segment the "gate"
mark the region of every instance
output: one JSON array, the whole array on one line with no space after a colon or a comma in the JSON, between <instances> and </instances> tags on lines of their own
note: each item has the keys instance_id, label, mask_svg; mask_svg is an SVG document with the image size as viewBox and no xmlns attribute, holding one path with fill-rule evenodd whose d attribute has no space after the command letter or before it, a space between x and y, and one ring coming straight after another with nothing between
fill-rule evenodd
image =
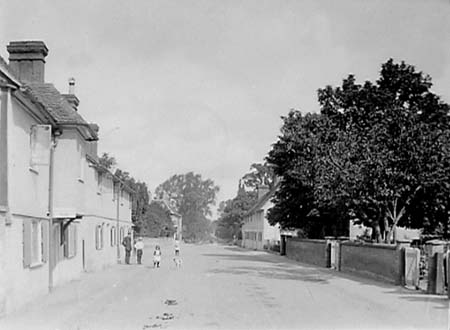
<instances>
[{"instance_id":1,"label":"gate","mask_svg":"<svg viewBox=\"0 0 450 330\"><path fill-rule=\"evenodd\" d=\"M404 267L405 272L404 276L405 280L405 285L417 289L419 288L420 266L420 249L414 248L406 247L404 251L405 263L405 269Z\"/></svg>"}]
</instances>

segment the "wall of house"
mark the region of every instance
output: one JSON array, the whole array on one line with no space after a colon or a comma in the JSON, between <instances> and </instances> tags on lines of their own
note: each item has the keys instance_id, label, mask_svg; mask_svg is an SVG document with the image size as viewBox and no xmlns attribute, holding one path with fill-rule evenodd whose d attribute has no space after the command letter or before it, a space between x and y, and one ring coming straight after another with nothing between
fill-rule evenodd
<instances>
[{"instance_id":1,"label":"wall of house","mask_svg":"<svg viewBox=\"0 0 450 330\"><path fill-rule=\"evenodd\" d=\"M68 226L74 226L77 228L76 251L74 256L68 257L64 256L64 247L60 244L58 248L59 259L54 268L53 273L53 286L55 287L63 284L75 279L79 277L83 270L82 260L82 256L81 239L79 233L81 229L81 224L78 220L73 222Z\"/></svg>"},{"instance_id":2,"label":"wall of house","mask_svg":"<svg viewBox=\"0 0 450 330\"><path fill-rule=\"evenodd\" d=\"M111 230L113 227L117 229L117 221L113 220L104 219L97 217L90 216L83 219L83 227L81 232L82 240L84 240L85 252L86 250L85 259L85 271L95 271L100 270L117 263L117 244L119 244L121 262L124 262L124 251L120 241L116 241L116 237L111 238ZM119 234L122 227L125 234L131 229L130 223L121 221L119 223ZM103 236L102 244L98 245L96 234L96 229L99 225L103 231Z\"/></svg>"},{"instance_id":3,"label":"wall of house","mask_svg":"<svg viewBox=\"0 0 450 330\"><path fill-rule=\"evenodd\" d=\"M268 202L264 204L264 209L263 207L264 212L263 223L264 228L263 233L263 238L264 244L269 245L274 245L279 244L280 240L280 226L279 224L273 225L275 226L270 225L267 219L267 213L269 209L273 207L273 203L269 201Z\"/></svg>"},{"instance_id":4,"label":"wall of house","mask_svg":"<svg viewBox=\"0 0 450 330\"><path fill-rule=\"evenodd\" d=\"M63 133L57 140L57 144L54 155L54 209L55 215L62 215L66 214L71 217L74 214L83 212L84 207L85 177L87 165L82 147L81 138L75 130L70 130L66 129Z\"/></svg>"},{"instance_id":5,"label":"wall of house","mask_svg":"<svg viewBox=\"0 0 450 330\"><path fill-rule=\"evenodd\" d=\"M244 223L242 227L242 247L261 250L265 248L267 249L280 243L280 227L278 224L274 226L270 225L267 219L267 211L273 206L273 202L267 201L260 210L244 218ZM246 232L250 234L246 236Z\"/></svg>"},{"instance_id":6,"label":"wall of house","mask_svg":"<svg viewBox=\"0 0 450 330\"><path fill-rule=\"evenodd\" d=\"M252 249L262 250L264 246L262 238L264 229L264 214L262 210L254 213L244 218L244 223L242 227L242 247ZM261 240L258 239L261 238Z\"/></svg>"},{"instance_id":7,"label":"wall of house","mask_svg":"<svg viewBox=\"0 0 450 330\"><path fill-rule=\"evenodd\" d=\"M120 256L123 262L124 254L120 239L116 242L116 236L111 245L111 229L113 226L118 234L122 227L124 235L131 230L131 211L128 193L124 193L117 196L117 186L115 194L113 188L113 179L111 175L103 172L100 184L98 178L98 172L93 166L88 166L85 176L85 206L84 215L82 222L81 239L84 240L85 250L85 267L86 271L96 271L117 263L117 244L119 244L120 252ZM96 230L97 226L101 226L103 233L103 242L100 249L96 236ZM119 227L117 224L117 204L119 201Z\"/></svg>"},{"instance_id":8,"label":"wall of house","mask_svg":"<svg viewBox=\"0 0 450 330\"><path fill-rule=\"evenodd\" d=\"M25 267L23 261L23 222L34 219L48 222L47 214L48 206L48 187L49 165L36 165L31 168L31 152L30 135L32 126L38 123L15 98L11 98L7 105L8 121L7 137L8 141L8 179L9 207L11 214L10 220L7 224L2 221L0 254L2 271L0 275L2 283L2 299L0 299L0 315L13 311L39 296L48 292L48 262L41 262ZM48 250L46 245L43 248Z\"/></svg>"},{"instance_id":9,"label":"wall of house","mask_svg":"<svg viewBox=\"0 0 450 330\"><path fill-rule=\"evenodd\" d=\"M286 244L286 256L291 259L297 260L297 261L318 266L327 267L328 259L327 243L326 240L321 240L301 239L292 237L288 237Z\"/></svg>"},{"instance_id":10,"label":"wall of house","mask_svg":"<svg viewBox=\"0 0 450 330\"><path fill-rule=\"evenodd\" d=\"M23 221L30 221L30 218L14 215L11 224L5 227L5 232L4 243L5 247L4 254L5 261L4 266L4 270L6 274L6 283L5 290L6 296L5 313L9 313L38 297L47 293L49 281L48 280L49 273L48 266L48 262L31 267L24 267L23 262ZM48 221L48 219L41 219L41 221Z\"/></svg>"},{"instance_id":11,"label":"wall of house","mask_svg":"<svg viewBox=\"0 0 450 330\"><path fill-rule=\"evenodd\" d=\"M9 109L8 141L9 147L9 183L10 187L9 204L12 213L22 215L38 217L46 217L48 209L48 197L49 169L49 165L37 165L31 170L31 155L30 134L32 126L38 124L21 106L14 98L11 101L12 108Z\"/></svg>"},{"instance_id":12,"label":"wall of house","mask_svg":"<svg viewBox=\"0 0 450 330\"><path fill-rule=\"evenodd\" d=\"M397 284L401 284L401 251L395 246L384 244L365 244L350 242L342 242L340 248L341 255L340 260L340 270L344 272L353 273Z\"/></svg>"},{"instance_id":13,"label":"wall of house","mask_svg":"<svg viewBox=\"0 0 450 330\"><path fill-rule=\"evenodd\" d=\"M6 216L5 212L0 210L0 318L6 313L6 298L7 300L6 292L6 288L7 280L6 278L7 274L5 270L6 263L5 262L5 226L6 220L5 216Z\"/></svg>"}]
</instances>

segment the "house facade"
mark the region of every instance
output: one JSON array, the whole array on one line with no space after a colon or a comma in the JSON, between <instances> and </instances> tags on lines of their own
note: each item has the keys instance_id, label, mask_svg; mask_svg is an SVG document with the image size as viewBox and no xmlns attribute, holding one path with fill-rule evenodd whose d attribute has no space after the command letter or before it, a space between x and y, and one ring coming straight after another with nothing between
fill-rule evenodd
<instances>
[{"instance_id":1,"label":"house facade","mask_svg":"<svg viewBox=\"0 0 450 330\"><path fill-rule=\"evenodd\" d=\"M12 42L8 45L9 63L0 58L0 315L5 314L48 292L54 287L80 276L81 272L100 269L117 262L121 255L120 240L131 228L131 190L119 179L100 166L97 155L98 126L86 122L78 112L79 101L74 94L72 79L68 94L62 94L51 84L45 82L45 59L48 53L46 45L39 41Z\"/></svg>"},{"instance_id":2,"label":"house facade","mask_svg":"<svg viewBox=\"0 0 450 330\"><path fill-rule=\"evenodd\" d=\"M266 187L263 186L258 188L258 199L256 203L249 211L244 218L244 222L242 226L242 246L245 248L258 250L269 249L280 244L280 228L279 224L274 225L270 225L267 219L267 212L274 204L270 201L276 190L276 186L270 190Z\"/></svg>"}]
</instances>

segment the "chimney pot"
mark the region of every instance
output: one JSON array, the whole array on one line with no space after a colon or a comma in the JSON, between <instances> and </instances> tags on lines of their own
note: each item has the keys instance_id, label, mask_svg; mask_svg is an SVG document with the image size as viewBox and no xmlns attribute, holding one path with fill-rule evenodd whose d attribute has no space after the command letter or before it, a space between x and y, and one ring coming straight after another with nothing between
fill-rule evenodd
<instances>
[{"instance_id":1,"label":"chimney pot","mask_svg":"<svg viewBox=\"0 0 450 330\"><path fill-rule=\"evenodd\" d=\"M76 97L75 92L75 78L72 77L68 79L69 85L69 87L68 94L63 94L63 96L70 105L72 106L73 110L77 111L78 106L80 102L78 98Z\"/></svg>"},{"instance_id":2,"label":"chimney pot","mask_svg":"<svg viewBox=\"0 0 450 330\"><path fill-rule=\"evenodd\" d=\"M7 47L7 50L9 54L9 64L12 70L15 72L19 79L25 82L39 82L43 83L45 80L45 58L48 53L48 49L43 41L11 41Z\"/></svg>"},{"instance_id":3,"label":"chimney pot","mask_svg":"<svg viewBox=\"0 0 450 330\"><path fill-rule=\"evenodd\" d=\"M68 94L75 95L75 78L72 77L68 79L69 85L69 90Z\"/></svg>"}]
</instances>

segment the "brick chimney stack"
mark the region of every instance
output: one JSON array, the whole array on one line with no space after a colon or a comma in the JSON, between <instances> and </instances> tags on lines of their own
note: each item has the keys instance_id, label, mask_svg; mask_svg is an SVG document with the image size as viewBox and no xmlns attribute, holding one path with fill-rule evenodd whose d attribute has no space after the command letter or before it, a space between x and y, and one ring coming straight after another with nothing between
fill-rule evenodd
<instances>
[{"instance_id":1,"label":"brick chimney stack","mask_svg":"<svg viewBox=\"0 0 450 330\"><path fill-rule=\"evenodd\" d=\"M45 58L48 53L48 49L43 41L11 41L7 47L7 51L9 52L9 65L21 81L26 82L36 82L45 83Z\"/></svg>"},{"instance_id":2,"label":"brick chimney stack","mask_svg":"<svg viewBox=\"0 0 450 330\"><path fill-rule=\"evenodd\" d=\"M72 77L68 79L69 85L69 89L68 94L63 94L63 96L66 100L72 107L76 112L80 102L78 98L76 97L75 92L75 78Z\"/></svg>"}]
</instances>

